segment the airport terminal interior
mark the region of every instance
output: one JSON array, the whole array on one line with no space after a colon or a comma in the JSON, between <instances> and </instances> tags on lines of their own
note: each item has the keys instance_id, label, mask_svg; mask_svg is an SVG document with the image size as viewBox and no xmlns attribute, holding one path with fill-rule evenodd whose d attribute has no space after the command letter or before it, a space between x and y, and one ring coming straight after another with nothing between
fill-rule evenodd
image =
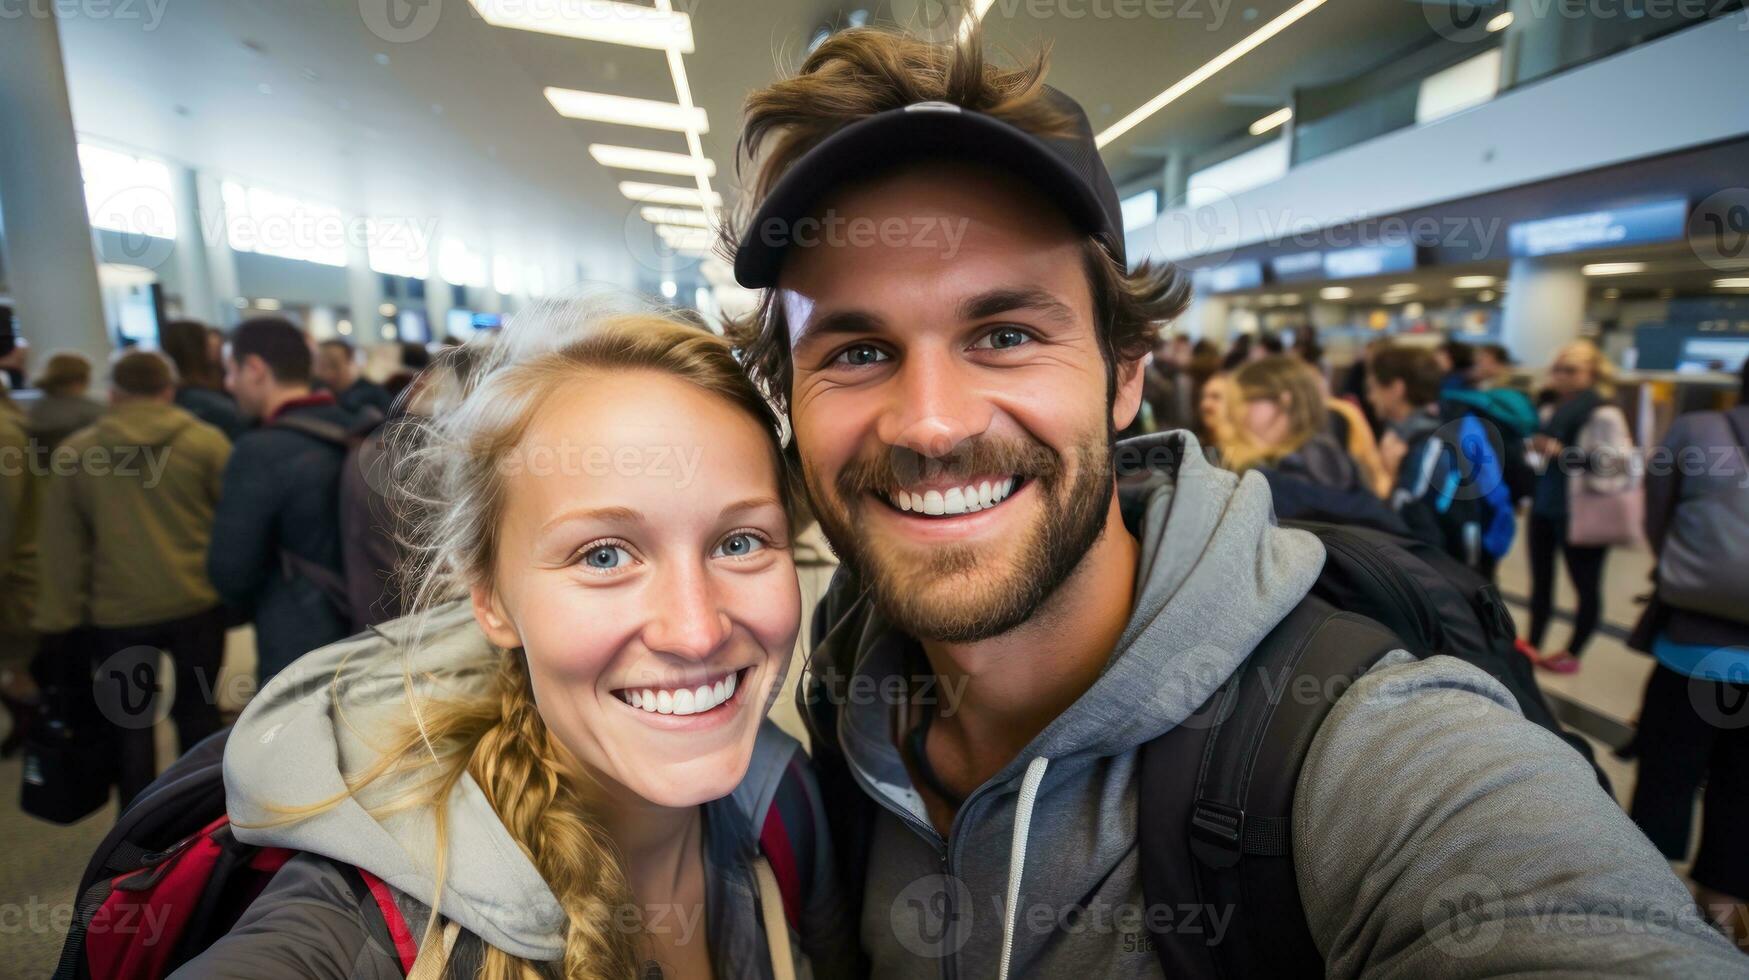
<instances>
[{"instance_id":1,"label":"airport terminal interior","mask_svg":"<svg viewBox=\"0 0 1749 980\"><path fill-rule=\"evenodd\" d=\"M610 977L1749 976L1749 211L1749 8L1721 0L0 0L0 927L3 977L533 976ZM1189 928L1181 891L1230 935ZM656 908L704 916L676 935Z\"/></svg>"}]
</instances>

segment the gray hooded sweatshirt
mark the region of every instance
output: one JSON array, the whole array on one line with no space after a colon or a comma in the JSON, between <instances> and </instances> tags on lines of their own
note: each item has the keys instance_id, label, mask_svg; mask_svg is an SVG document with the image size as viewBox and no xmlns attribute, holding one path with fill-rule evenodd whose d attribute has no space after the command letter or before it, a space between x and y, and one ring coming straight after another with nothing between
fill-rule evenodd
<instances>
[{"instance_id":1,"label":"gray hooded sweatshirt","mask_svg":"<svg viewBox=\"0 0 1749 980\"><path fill-rule=\"evenodd\" d=\"M399 785L389 778L348 797L342 773L358 773L375 761L386 737L409 718L404 686L411 672L422 698L449 698L488 681L499 655L480 632L465 601L436 609L416 652L408 648L412 621L404 618L308 654L279 674L250 702L227 741L224 764L228 811L238 840L304 852L286 863L229 933L176 972L176 978L389 978L403 975L392 943L343 866L365 869L386 883L414 936L421 937L437 890L434 822L427 809L376 815L368 809ZM790 930L792 957L800 976L834 975L849 946L842 901L834 882L823 809L798 743L766 721L759 732L747 774L730 797L704 805L705 908L682 910L666 907L645 911L643 928L707 936L718 976L769 977L770 962L751 861L759 851L759 831L787 770L806 792L787 801L810 812L783 815L800 867L813 873L800 884L799 932ZM464 773L448 804L449 848L440 912L476 938L520 958L555 962L562 954L567 919L539 872L508 832L472 777ZM345 799L316 816L286 823L283 811L338 796ZM449 975L472 975L457 960Z\"/></svg>"},{"instance_id":2,"label":"gray hooded sweatshirt","mask_svg":"<svg viewBox=\"0 0 1749 980\"><path fill-rule=\"evenodd\" d=\"M1133 613L1101 677L1006 766L964 800L945 840L931 825L894 742L892 699L851 697L838 716L837 738L856 782L876 804L859 927L864 950L878 978L1137 978L1163 975L1144 923L1137 845L1137 749L1191 714L1307 593L1322 568L1323 550L1314 535L1276 527L1267 482L1254 473L1242 479L1208 464L1193 437L1174 432L1122 445L1171 460L1162 473L1124 490L1127 511L1140 510L1141 555ZM1482 671L1448 656L1419 661L1401 651L1389 655L1342 696L1313 742L1296 790L1291 833L1301 902L1330 977L1458 978L1524 974L1659 977L1749 977L1749 961L1698 919L1685 888L1571 749L1521 716L1510 694ZM917 647L863 605L825 641L854 643L854 674L866 692L907 673ZM1217 940L1231 924L1229 907L1172 908L1170 928Z\"/></svg>"}]
</instances>

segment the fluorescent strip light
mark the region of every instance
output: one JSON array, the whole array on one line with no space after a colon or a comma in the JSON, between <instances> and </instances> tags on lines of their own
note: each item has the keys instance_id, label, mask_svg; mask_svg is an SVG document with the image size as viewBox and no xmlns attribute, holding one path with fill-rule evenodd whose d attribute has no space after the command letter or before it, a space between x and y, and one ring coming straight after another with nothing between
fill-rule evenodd
<instances>
[{"instance_id":1,"label":"fluorescent strip light","mask_svg":"<svg viewBox=\"0 0 1749 980\"><path fill-rule=\"evenodd\" d=\"M1453 287L1461 289L1476 289L1492 287L1497 281L1496 277L1487 275L1456 276L1452 281Z\"/></svg>"},{"instance_id":2,"label":"fluorescent strip light","mask_svg":"<svg viewBox=\"0 0 1749 980\"><path fill-rule=\"evenodd\" d=\"M702 172L705 176L715 176L716 170L715 163L707 158L695 158L691 155L629 147L599 144L591 144L588 149L592 157L601 165L612 168L629 169L682 176L694 176Z\"/></svg>"},{"instance_id":3,"label":"fluorescent strip light","mask_svg":"<svg viewBox=\"0 0 1749 980\"><path fill-rule=\"evenodd\" d=\"M1335 286L1337 287L1327 287L1320 289L1319 296L1324 299L1331 300L1337 300L1350 298L1353 294L1353 290L1348 287Z\"/></svg>"},{"instance_id":4,"label":"fluorescent strip light","mask_svg":"<svg viewBox=\"0 0 1749 980\"><path fill-rule=\"evenodd\" d=\"M639 212L644 221L657 225L678 225L707 228L712 225L705 211L680 208L652 207L643 207Z\"/></svg>"},{"instance_id":5,"label":"fluorescent strip light","mask_svg":"<svg viewBox=\"0 0 1749 980\"><path fill-rule=\"evenodd\" d=\"M1250 125L1249 131L1252 136L1261 135L1274 129L1284 124L1292 118L1293 112L1291 107L1285 107L1257 120Z\"/></svg>"},{"instance_id":6,"label":"fluorescent strip light","mask_svg":"<svg viewBox=\"0 0 1749 980\"><path fill-rule=\"evenodd\" d=\"M668 49L688 53L694 50L690 18L686 13L610 0L551 0L533 5L524 0L469 0L482 19L493 26L651 49Z\"/></svg>"},{"instance_id":7,"label":"fluorescent strip light","mask_svg":"<svg viewBox=\"0 0 1749 980\"><path fill-rule=\"evenodd\" d=\"M654 204L677 205L698 208L721 208L721 196L711 191L708 197L695 188L627 181L619 183L618 188L623 195L642 204Z\"/></svg>"},{"instance_id":8,"label":"fluorescent strip light","mask_svg":"<svg viewBox=\"0 0 1749 980\"><path fill-rule=\"evenodd\" d=\"M542 92L558 113L568 118L692 133L708 132L708 122L704 109L693 106L598 93L547 87Z\"/></svg>"},{"instance_id":9,"label":"fluorescent strip light","mask_svg":"<svg viewBox=\"0 0 1749 980\"><path fill-rule=\"evenodd\" d=\"M1723 278L1715 280L1712 285L1716 288L1749 288L1749 277L1734 277L1732 278Z\"/></svg>"},{"instance_id":10,"label":"fluorescent strip light","mask_svg":"<svg viewBox=\"0 0 1749 980\"><path fill-rule=\"evenodd\" d=\"M1599 263L1584 265L1581 270L1584 276L1605 276L1634 274L1643 272L1647 266L1642 262L1614 262L1612 263Z\"/></svg>"},{"instance_id":11,"label":"fluorescent strip light","mask_svg":"<svg viewBox=\"0 0 1749 980\"><path fill-rule=\"evenodd\" d=\"M1486 30L1490 33L1496 33L1505 29L1513 23L1514 17L1512 11L1506 11L1496 16L1490 20L1486 26Z\"/></svg>"},{"instance_id":12,"label":"fluorescent strip light","mask_svg":"<svg viewBox=\"0 0 1749 980\"><path fill-rule=\"evenodd\" d=\"M1096 146L1102 148L1163 108L1324 4L1328 0L1302 0L1291 8L1157 95L1096 136Z\"/></svg>"}]
</instances>

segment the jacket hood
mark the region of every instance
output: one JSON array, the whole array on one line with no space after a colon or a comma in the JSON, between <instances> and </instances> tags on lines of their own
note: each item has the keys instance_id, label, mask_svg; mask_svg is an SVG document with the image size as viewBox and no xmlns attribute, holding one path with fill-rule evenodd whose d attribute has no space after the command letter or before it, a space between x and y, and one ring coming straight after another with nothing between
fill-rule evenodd
<instances>
[{"instance_id":1,"label":"jacket hood","mask_svg":"<svg viewBox=\"0 0 1749 980\"><path fill-rule=\"evenodd\" d=\"M1126 524L1141 544L1133 610L1107 667L1093 687L1042 732L1027 756L1113 755L1137 747L1186 719L1234 672L1269 631L1307 595L1323 567L1324 549L1312 533L1276 527L1269 483L1259 474L1235 475L1208 462L1197 439L1185 430L1123 440L1116 449L1119 500Z\"/></svg>"},{"instance_id":2,"label":"jacket hood","mask_svg":"<svg viewBox=\"0 0 1749 980\"><path fill-rule=\"evenodd\" d=\"M567 919L540 873L508 832L471 775L463 774L447 803L448 847L444 889L438 904L435 819L425 809L375 815L370 811L407 784L390 775L350 796L343 775L360 773L380 758L378 748L410 718L406 695L409 683L422 699L449 699L489 684L499 655L479 631L467 602L458 600L431 611L415 651L416 617L405 617L303 656L273 678L245 708L228 742L224 765L228 809L237 837L247 843L306 851L368 871L508 954L546 962L561 957ZM761 727L748 773L727 803L748 814L747 827L758 828L797 743L767 723ZM287 810L339 798L339 803L312 816L288 822Z\"/></svg>"},{"instance_id":3,"label":"jacket hood","mask_svg":"<svg viewBox=\"0 0 1749 980\"><path fill-rule=\"evenodd\" d=\"M172 441L185 429L197 421L190 413L172 404L138 403L117 406L104 413L93 425L97 439L101 444L152 447L164 446Z\"/></svg>"}]
</instances>

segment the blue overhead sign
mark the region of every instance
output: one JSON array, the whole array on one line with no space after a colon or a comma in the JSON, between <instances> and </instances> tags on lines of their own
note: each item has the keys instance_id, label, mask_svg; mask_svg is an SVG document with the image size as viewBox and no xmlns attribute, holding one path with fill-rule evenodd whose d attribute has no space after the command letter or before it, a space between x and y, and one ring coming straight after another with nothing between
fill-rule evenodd
<instances>
[{"instance_id":1,"label":"blue overhead sign","mask_svg":"<svg viewBox=\"0 0 1749 980\"><path fill-rule=\"evenodd\" d=\"M1229 263L1217 267L1197 269L1193 274L1193 285L1210 293L1223 293L1262 287L1262 266L1259 261L1248 260Z\"/></svg>"},{"instance_id":2,"label":"blue overhead sign","mask_svg":"<svg viewBox=\"0 0 1749 980\"><path fill-rule=\"evenodd\" d=\"M1685 237L1688 212L1687 199L1677 198L1646 204L1515 223L1509 227L1509 249L1512 257L1536 257L1618 246L1676 241Z\"/></svg>"},{"instance_id":3,"label":"blue overhead sign","mask_svg":"<svg viewBox=\"0 0 1749 980\"><path fill-rule=\"evenodd\" d=\"M1416 250L1412 241L1396 244L1383 244L1326 252L1323 256L1323 270L1326 277L1332 279L1365 277L1413 270L1416 265Z\"/></svg>"},{"instance_id":4,"label":"blue overhead sign","mask_svg":"<svg viewBox=\"0 0 1749 980\"><path fill-rule=\"evenodd\" d=\"M1275 257L1270 260L1270 269L1274 279L1279 282L1288 282L1321 278L1323 274L1323 256L1321 252L1311 251Z\"/></svg>"}]
</instances>

